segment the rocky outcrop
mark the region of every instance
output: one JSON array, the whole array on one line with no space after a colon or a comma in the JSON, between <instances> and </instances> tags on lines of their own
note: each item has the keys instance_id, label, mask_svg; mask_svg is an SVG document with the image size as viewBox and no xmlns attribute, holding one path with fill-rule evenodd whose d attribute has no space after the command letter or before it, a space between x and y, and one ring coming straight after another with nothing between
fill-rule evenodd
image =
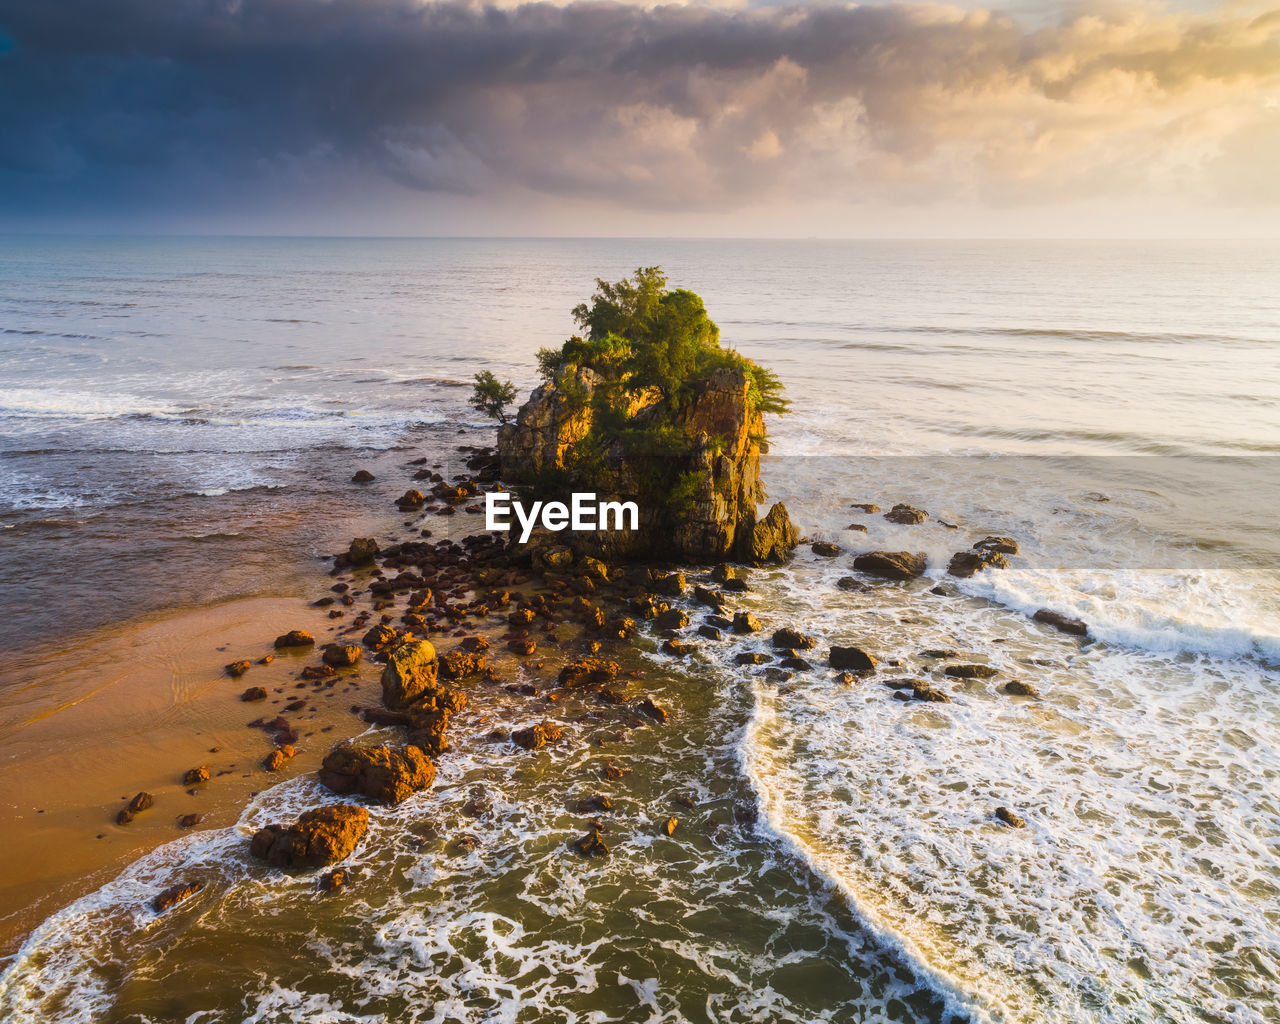
<instances>
[{"instance_id":1,"label":"rocky outcrop","mask_svg":"<svg viewBox=\"0 0 1280 1024\"><path fill-rule=\"evenodd\" d=\"M253 856L273 866L300 869L313 869L337 863L351 854L368 830L369 812L360 806L338 805L317 808L304 813L294 825L272 824L258 831L251 840L250 851Z\"/></svg>"},{"instance_id":2,"label":"rocky outcrop","mask_svg":"<svg viewBox=\"0 0 1280 1024\"><path fill-rule=\"evenodd\" d=\"M687 441L687 453L676 455L627 448L620 439L603 438L604 458L592 461L592 482L579 481L578 446L589 439L601 441L593 432L597 425L597 391L607 383L591 369L581 367L564 387L548 383L536 389L511 423L500 428L498 446L503 478L511 483L536 484L543 489L556 480L564 491L576 488L594 491L603 500L636 502L639 513L637 529L557 534L557 544L571 543L577 551L597 556L608 562L643 558L718 562L733 557L752 562L782 561L799 540L783 505L774 505L763 519L757 519L757 507L764 497L758 468L765 431L763 417L749 402L747 377L740 370L722 367L696 388L693 399L670 415L672 425ZM607 408L636 428L650 426L668 414L660 393L652 388L633 392L613 387Z\"/></svg>"},{"instance_id":3,"label":"rocky outcrop","mask_svg":"<svg viewBox=\"0 0 1280 1024\"><path fill-rule=\"evenodd\" d=\"M319 773L319 782L338 795L358 793L379 804L398 804L414 793L428 788L435 779L435 765L414 745L400 750L384 746L368 747L344 744L336 747L326 755Z\"/></svg>"}]
</instances>

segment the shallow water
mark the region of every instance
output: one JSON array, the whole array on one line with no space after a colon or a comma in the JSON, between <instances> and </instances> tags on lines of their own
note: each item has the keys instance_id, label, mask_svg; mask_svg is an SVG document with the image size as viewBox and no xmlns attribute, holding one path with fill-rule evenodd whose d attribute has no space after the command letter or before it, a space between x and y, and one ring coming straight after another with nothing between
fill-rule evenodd
<instances>
[{"instance_id":1,"label":"shallow water","mask_svg":"<svg viewBox=\"0 0 1280 1024\"><path fill-rule=\"evenodd\" d=\"M483 437L456 381L486 366L529 387L534 350L561 341L592 280L656 262L703 295L726 340L783 374L796 410L775 425L765 480L805 533L846 549L758 574L742 601L771 626L796 623L822 641L864 645L884 662L877 677L846 688L823 669L777 686L708 645L679 672L658 656L651 680L677 717L616 749L635 772L611 789L614 856L604 865L574 860L564 844L584 827L571 802L603 787L592 765L611 751L579 742L607 725L563 714L577 743L556 755L516 755L481 741L491 725L465 721L432 793L376 815L355 886L319 901L309 879L280 878L246 861L244 833L320 797L303 779L263 793L235 829L196 834L160 850L45 924L0 980L0 1009L16 1020L939 1020L1260 1021L1272 1018L1280 960L1280 812L1274 797L1280 764L1280 583L1277 579L1280 421L1280 248L1223 244L8 240L0 253L0 518L9 550L1 592L15 647L73 621L88 626L181 598L267 590L305 573L350 515L368 515L369 495L345 484L354 466L373 460L390 495L399 461ZM876 547L927 552L931 579L854 594L835 587L854 552ZM1012 566L932 595L950 555L990 532L1019 538ZM211 882L191 905L157 920L141 903L170 880L194 874ZM1000 671L989 681L949 680L925 649L953 648ZM878 678L929 677L954 703L901 705ZM1086 618L1095 642L1082 644L1029 621L1040 606ZM849 505L906 501L931 511L928 523L901 528ZM480 788L494 809L477 821L462 810ZM1000 692L1011 677L1035 684L1040 700ZM464 831L480 840L475 853L454 855L449 844ZM1010 831L991 816L1003 804L1028 824ZM683 819L674 840L657 834L668 813ZM535 712L504 692L513 721ZM694 812L672 806L676 793L696 796Z\"/></svg>"}]
</instances>

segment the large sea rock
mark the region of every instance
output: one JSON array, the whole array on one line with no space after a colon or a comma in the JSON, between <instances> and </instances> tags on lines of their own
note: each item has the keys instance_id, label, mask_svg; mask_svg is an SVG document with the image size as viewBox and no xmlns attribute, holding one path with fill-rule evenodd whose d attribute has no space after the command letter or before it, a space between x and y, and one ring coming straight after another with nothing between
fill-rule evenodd
<instances>
[{"instance_id":1,"label":"large sea rock","mask_svg":"<svg viewBox=\"0 0 1280 1024\"><path fill-rule=\"evenodd\" d=\"M266 826L252 837L250 849L253 856L273 866L300 869L312 869L333 864L349 856L355 849L367 830L369 819L368 811L361 807L349 805L320 807L306 812L293 825L275 824Z\"/></svg>"},{"instance_id":2,"label":"large sea rock","mask_svg":"<svg viewBox=\"0 0 1280 1024\"><path fill-rule=\"evenodd\" d=\"M439 667L434 646L426 640L409 640L393 647L388 653L388 660L381 677L384 704L389 708L404 708L419 702L438 686Z\"/></svg>"},{"instance_id":3,"label":"large sea rock","mask_svg":"<svg viewBox=\"0 0 1280 1024\"><path fill-rule=\"evenodd\" d=\"M639 511L638 529L557 534L557 543L572 543L576 550L612 562L636 558L717 563L732 558L755 563L784 560L799 540L784 505L774 504L762 518L757 511L765 497L758 466L765 433L763 415L749 407L747 378L739 369L721 368L699 387L693 399L674 415L675 426L689 439L689 454L670 456L626 450L617 440L608 448L601 471L603 478L591 486L567 479L564 489L594 490L600 500L635 501ZM500 428L498 447L504 481L516 484L540 484L569 475L576 446L590 434L596 417L591 398L603 381L591 369L579 369L572 384L573 398L552 383L536 388L513 422ZM660 394L652 390L621 394L613 409L640 427L659 414ZM678 505L668 500L678 480L686 483Z\"/></svg>"}]
</instances>

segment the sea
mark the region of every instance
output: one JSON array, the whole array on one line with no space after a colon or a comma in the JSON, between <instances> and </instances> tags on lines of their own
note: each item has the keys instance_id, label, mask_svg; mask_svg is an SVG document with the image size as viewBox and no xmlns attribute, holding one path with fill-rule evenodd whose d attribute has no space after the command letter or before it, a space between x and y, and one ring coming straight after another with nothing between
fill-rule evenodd
<instances>
[{"instance_id":1,"label":"sea","mask_svg":"<svg viewBox=\"0 0 1280 1024\"><path fill-rule=\"evenodd\" d=\"M0 974L0 1018L8 1022L730 1022L1275 1022L1280 1008L1280 243L1247 242L356 239L4 237L0 251L0 647L31 664L66 640L142 616L287 588L323 573L337 537L369 508L348 477L361 464L395 465L493 440L493 426L468 407L469 379L483 368L532 389L537 349L563 342L594 283L654 265L702 296L726 343L781 375L793 409L771 420L762 471L770 501L783 500L806 541L789 564L757 570L734 606L815 636L814 669L777 682L733 657L768 637L709 643L678 663L643 641L640 668L673 717L621 753L632 773L612 787L611 858L584 863L565 846L583 828L571 800L601 786L591 721L567 721L568 744L535 756L495 750L484 722L461 719L432 791L374 813L369 835L349 864L357 883L317 900L313 877L268 871L247 858L246 835L332 797L302 776L255 795L235 827L194 832L157 849L38 926ZM926 552L926 579L845 590L855 554L877 548ZM990 534L1018 540L1008 569L948 578L948 557ZM860 645L881 660L877 674L849 685L824 667L830 644ZM207 886L180 910L154 914L149 895L195 875ZM883 680L928 677L952 702L900 702ZM1088 640L1062 634L1030 618L1042 607L1087 621ZM929 511L925 523L896 526L882 512L900 501ZM957 661L991 666L991 679L953 679L940 670ZM1013 678L1035 686L1037 699L1003 692ZM1026 820L1014 830L993 815L1003 805ZM816 539L840 546L834 558L810 550Z\"/></svg>"}]
</instances>

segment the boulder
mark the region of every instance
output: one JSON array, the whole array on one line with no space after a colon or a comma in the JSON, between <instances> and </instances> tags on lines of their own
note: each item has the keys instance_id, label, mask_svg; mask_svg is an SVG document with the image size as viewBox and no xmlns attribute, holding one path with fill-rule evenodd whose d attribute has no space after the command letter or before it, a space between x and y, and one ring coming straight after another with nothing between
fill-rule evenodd
<instances>
[{"instance_id":1,"label":"boulder","mask_svg":"<svg viewBox=\"0 0 1280 1024\"><path fill-rule=\"evenodd\" d=\"M325 757L319 772L319 782L340 796L357 793L379 804L398 804L414 793L430 788L435 776L435 766L417 746L396 749L386 746L361 746L350 744L341 744L332 749Z\"/></svg>"},{"instance_id":2,"label":"boulder","mask_svg":"<svg viewBox=\"0 0 1280 1024\"><path fill-rule=\"evenodd\" d=\"M361 806L337 805L318 808L305 812L294 825L273 824L259 830L251 840L250 851L253 856L273 866L306 870L328 866L344 859L352 853L367 831L369 819L368 811Z\"/></svg>"},{"instance_id":3,"label":"boulder","mask_svg":"<svg viewBox=\"0 0 1280 1024\"><path fill-rule=\"evenodd\" d=\"M992 666L980 664L957 664L948 666L943 670L946 676L963 679L987 679L996 675L999 671Z\"/></svg>"},{"instance_id":4,"label":"boulder","mask_svg":"<svg viewBox=\"0 0 1280 1024\"><path fill-rule=\"evenodd\" d=\"M739 611L733 616L732 627L735 634L747 634L761 631L763 627L759 619L752 613L748 611Z\"/></svg>"},{"instance_id":5,"label":"boulder","mask_svg":"<svg viewBox=\"0 0 1280 1024\"><path fill-rule=\"evenodd\" d=\"M996 550L983 550L975 551L962 551L954 554L948 564L947 571L949 575L960 578L970 578L978 572L988 568L1008 568L1009 562L1005 555Z\"/></svg>"},{"instance_id":6,"label":"boulder","mask_svg":"<svg viewBox=\"0 0 1280 1024\"><path fill-rule=\"evenodd\" d=\"M1033 616L1034 621L1048 625L1066 634L1081 637L1088 637L1088 626L1084 621L1047 609L1038 609Z\"/></svg>"},{"instance_id":7,"label":"boulder","mask_svg":"<svg viewBox=\"0 0 1280 1024\"><path fill-rule=\"evenodd\" d=\"M151 907L157 913L161 913L190 898L202 890L205 884L201 882L193 883L178 883L165 889L152 898Z\"/></svg>"},{"instance_id":8,"label":"boulder","mask_svg":"<svg viewBox=\"0 0 1280 1024\"><path fill-rule=\"evenodd\" d=\"M831 646L829 653L829 664L833 669L848 670L859 673L867 673L876 671L877 660L871 655L859 648L852 646Z\"/></svg>"},{"instance_id":9,"label":"boulder","mask_svg":"<svg viewBox=\"0 0 1280 1024\"><path fill-rule=\"evenodd\" d=\"M1015 813L1005 806L999 806L995 812L995 816L1006 825L1012 828L1023 828L1026 824L1025 819Z\"/></svg>"},{"instance_id":10,"label":"boulder","mask_svg":"<svg viewBox=\"0 0 1280 1024\"><path fill-rule=\"evenodd\" d=\"M567 688L609 682L618 676L620 668L616 662L590 658L575 661L564 666L559 674L558 679L561 685Z\"/></svg>"},{"instance_id":11,"label":"boulder","mask_svg":"<svg viewBox=\"0 0 1280 1024\"><path fill-rule=\"evenodd\" d=\"M654 624L661 629L684 629L689 623L689 616L685 610L678 608L672 608L658 615Z\"/></svg>"},{"instance_id":12,"label":"boulder","mask_svg":"<svg viewBox=\"0 0 1280 1024\"><path fill-rule=\"evenodd\" d=\"M661 648L662 652L677 657L684 657L693 654L697 649L697 645L691 642L673 639L665 642Z\"/></svg>"},{"instance_id":13,"label":"boulder","mask_svg":"<svg viewBox=\"0 0 1280 1024\"><path fill-rule=\"evenodd\" d=\"M240 700L243 702L256 702L266 700L268 696L266 689L260 686L256 686L248 688L240 694Z\"/></svg>"},{"instance_id":14,"label":"boulder","mask_svg":"<svg viewBox=\"0 0 1280 1024\"><path fill-rule=\"evenodd\" d=\"M116 820L118 825L124 825L130 823L138 813L151 808L154 803L154 798L150 793L143 791L136 794L125 807L118 812Z\"/></svg>"},{"instance_id":15,"label":"boulder","mask_svg":"<svg viewBox=\"0 0 1280 1024\"><path fill-rule=\"evenodd\" d=\"M877 504L871 503L852 503L849 507L867 514L873 514L878 513L882 510Z\"/></svg>"},{"instance_id":16,"label":"boulder","mask_svg":"<svg viewBox=\"0 0 1280 1024\"><path fill-rule=\"evenodd\" d=\"M819 541L811 544L811 549L814 554L825 557L833 557L839 555L841 550L839 546L831 542Z\"/></svg>"},{"instance_id":17,"label":"boulder","mask_svg":"<svg viewBox=\"0 0 1280 1024\"><path fill-rule=\"evenodd\" d=\"M1016 679L1008 682L1004 685L1003 690L1006 694L1017 696L1033 697L1040 697L1039 691L1031 684Z\"/></svg>"},{"instance_id":18,"label":"boulder","mask_svg":"<svg viewBox=\"0 0 1280 1024\"><path fill-rule=\"evenodd\" d=\"M867 574L894 580L908 580L923 575L926 568L926 556L922 553L876 551L858 555L853 562L854 568Z\"/></svg>"},{"instance_id":19,"label":"boulder","mask_svg":"<svg viewBox=\"0 0 1280 1024\"><path fill-rule=\"evenodd\" d=\"M212 775L206 766L201 766L187 770L183 777L183 785L188 787L208 782Z\"/></svg>"},{"instance_id":20,"label":"boulder","mask_svg":"<svg viewBox=\"0 0 1280 1024\"><path fill-rule=\"evenodd\" d=\"M786 560L799 542L799 534L789 517L788 511L783 503L779 502L773 505L763 519L751 525L749 532L743 533L739 553L744 560L757 565L771 562L780 563Z\"/></svg>"},{"instance_id":21,"label":"boulder","mask_svg":"<svg viewBox=\"0 0 1280 1024\"><path fill-rule=\"evenodd\" d=\"M928 512L903 503L898 503L893 506L890 511L883 515L886 520L893 523L903 525L914 525L924 522L928 517Z\"/></svg>"},{"instance_id":22,"label":"boulder","mask_svg":"<svg viewBox=\"0 0 1280 1024\"><path fill-rule=\"evenodd\" d=\"M447 679L461 679L485 670L487 666L487 659L483 656L466 650L456 649L439 656L439 675Z\"/></svg>"},{"instance_id":23,"label":"boulder","mask_svg":"<svg viewBox=\"0 0 1280 1024\"><path fill-rule=\"evenodd\" d=\"M666 723L669 717L669 712L664 708L654 702L651 697L646 696L638 700L634 706L636 710L647 717L662 723Z\"/></svg>"},{"instance_id":24,"label":"boulder","mask_svg":"<svg viewBox=\"0 0 1280 1024\"><path fill-rule=\"evenodd\" d=\"M248 660L240 660L232 663L225 666L224 670L227 675L232 678L239 678L249 671L252 663Z\"/></svg>"},{"instance_id":25,"label":"boulder","mask_svg":"<svg viewBox=\"0 0 1280 1024\"><path fill-rule=\"evenodd\" d=\"M735 663L739 665L758 665L767 663L773 660L772 655L761 652L740 652L735 657Z\"/></svg>"},{"instance_id":26,"label":"boulder","mask_svg":"<svg viewBox=\"0 0 1280 1024\"><path fill-rule=\"evenodd\" d=\"M609 856L610 850L601 837L601 828L594 827L583 836L573 841L572 846L582 856L593 858L601 858Z\"/></svg>"},{"instance_id":27,"label":"boulder","mask_svg":"<svg viewBox=\"0 0 1280 1024\"><path fill-rule=\"evenodd\" d=\"M848 592L865 593L869 592L872 588L862 581L852 576L847 576L839 578L835 583L838 589Z\"/></svg>"},{"instance_id":28,"label":"boulder","mask_svg":"<svg viewBox=\"0 0 1280 1024\"><path fill-rule=\"evenodd\" d=\"M395 641L397 637L397 631L389 625L379 624L368 630L362 638L362 642L365 646L375 650L379 650Z\"/></svg>"},{"instance_id":29,"label":"boulder","mask_svg":"<svg viewBox=\"0 0 1280 1024\"><path fill-rule=\"evenodd\" d=\"M353 566L362 566L372 563L381 550L375 539L371 538L356 538L351 541L347 554L349 564Z\"/></svg>"},{"instance_id":30,"label":"boulder","mask_svg":"<svg viewBox=\"0 0 1280 1024\"><path fill-rule=\"evenodd\" d=\"M325 647L322 656L322 661L327 665L334 667L351 667L358 663L362 654L360 646L352 644L330 644Z\"/></svg>"},{"instance_id":31,"label":"boulder","mask_svg":"<svg viewBox=\"0 0 1280 1024\"><path fill-rule=\"evenodd\" d=\"M350 482L362 484L373 482L376 478L370 471L363 469L355 471Z\"/></svg>"},{"instance_id":32,"label":"boulder","mask_svg":"<svg viewBox=\"0 0 1280 1024\"><path fill-rule=\"evenodd\" d=\"M1008 555L1018 555L1019 547L1017 541L1012 538L1001 536L988 536L981 540L976 542L972 546L975 551L990 551Z\"/></svg>"},{"instance_id":33,"label":"boulder","mask_svg":"<svg viewBox=\"0 0 1280 1024\"><path fill-rule=\"evenodd\" d=\"M415 703L437 688L439 670L434 646L426 640L410 640L401 642L390 649L388 660L381 677L384 704L390 708L403 708Z\"/></svg>"},{"instance_id":34,"label":"boulder","mask_svg":"<svg viewBox=\"0 0 1280 1024\"><path fill-rule=\"evenodd\" d=\"M774 632L771 639L772 647L777 648L788 648L794 650L810 649L817 646L817 640L812 637L790 627L783 627Z\"/></svg>"},{"instance_id":35,"label":"boulder","mask_svg":"<svg viewBox=\"0 0 1280 1024\"><path fill-rule=\"evenodd\" d=\"M563 739L563 730L556 724L545 719L544 721L524 728L512 731L510 735L511 740L518 746L526 750L535 750Z\"/></svg>"},{"instance_id":36,"label":"boulder","mask_svg":"<svg viewBox=\"0 0 1280 1024\"><path fill-rule=\"evenodd\" d=\"M315 646L315 638L308 632L301 630L292 630L276 638L274 645L277 649L295 648Z\"/></svg>"},{"instance_id":37,"label":"boulder","mask_svg":"<svg viewBox=\"0 0 1280 1024\"><path fill-rule=\"evenodd\" d=\"M699 636L709 640L718 641L722 639L722 635L721 630L710 624L703 624L698 627L697 632Z\"/></svg>"},{"instance_id":38,"label":"boulder","mask_svg":"<svg viewBox=\"0 0 1280 1024\"><path fill-rule=\"evenodd\" d=\"M334 869L322 875L321 875L317 882L317 889L321 892L332 892L346 885L347 873L342 869Z\"/></svg>"}]
</instances>

